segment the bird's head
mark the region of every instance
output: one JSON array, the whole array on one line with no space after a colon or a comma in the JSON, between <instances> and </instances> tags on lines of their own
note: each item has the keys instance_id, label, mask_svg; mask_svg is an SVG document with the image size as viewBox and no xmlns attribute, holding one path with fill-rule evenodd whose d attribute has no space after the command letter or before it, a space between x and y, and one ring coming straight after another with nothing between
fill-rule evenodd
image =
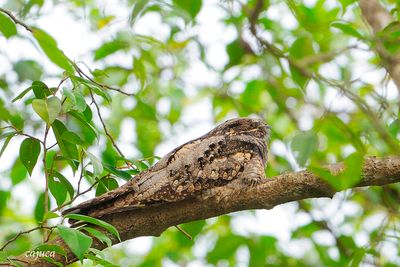
<instances>
[{"instance_id":1,"label":"bird's head","mask_svg":"<svg viewBox=\"0 0 400 267\"><path fill-rule=\"evenodd\" d=\"M270 126L266 124L263 120L259 119L249 118L236 118L234 119L230 119L219 125L208 134L211 135L231 135L229 136L238 135L250 135L255 137L264 139L269 137Z\"/></svg>"}]
</instances>

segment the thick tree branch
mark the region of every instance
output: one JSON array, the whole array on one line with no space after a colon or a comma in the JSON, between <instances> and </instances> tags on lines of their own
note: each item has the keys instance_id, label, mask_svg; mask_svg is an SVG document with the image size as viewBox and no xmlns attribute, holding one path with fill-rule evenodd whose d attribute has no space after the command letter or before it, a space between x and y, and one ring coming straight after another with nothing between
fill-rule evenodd
<instances>
[{"instance_id":1,"label":"thick tree branch","mask_svg":"<svg viewBox=\"0 0 400 267\"><path fill-rule=\"evenodd\" d=\"M308 171L303 171L282 174L267 180L254 187L243 186L239 187L221 187L216 189L212 197L204 199L189 199L179 202L114 214L101 218L112 224L119 230L122 241L142 236L158 236L169 227L192 221L208 218L242 210L257 209L271 209L277 205L308 198L332 197L336 192L325 181ZM377 158L373 157L366 159L364 164L363 177L355 187L372 186L380 186L393 183L400 182L400 157ZM64 264L75 262L76 258L62 240L57 239L50 242L62 246L68 254L67 259L60 257L55 258ZM49 263L39 259L20 256L19 261L29 262L29 266L53 266ZM327 165L331 173L336 174L344 170L344 165L340 164ZM104 250L104 245L95 241L93 247ZM114 243L120 242L111 236Z\"/></svg>"},{"instance_id":2,"label":"thick tree branch","mask_svg":"<svg viewBox=\"0 0 400 267\"><path fill-rule=\"evenodd\" d=\"M379 1L375 0L359 0L359 5L362 12L362 15L367 22L371 27L375 35L381 31L392 22L394 21L392 17L389 12L380 5ZM376 51L381 58L384 66L393 80L397 87L400 93L400 54L394 55L389 53L384 47L381 40L378 39L376 47Z\"/></svg>"}]
</instances>

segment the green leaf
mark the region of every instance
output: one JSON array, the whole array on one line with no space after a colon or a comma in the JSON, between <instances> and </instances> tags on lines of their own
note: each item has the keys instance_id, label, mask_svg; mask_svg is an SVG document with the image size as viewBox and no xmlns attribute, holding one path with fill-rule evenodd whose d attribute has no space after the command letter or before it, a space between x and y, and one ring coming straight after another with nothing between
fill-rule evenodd
<instances>
[{"instance_id":1,"label":"green leaf","mask_svg":"<svg viewBox=\"0 0 400 267\"><path fill-rule=\"evenodd\" d=\"M335 22L331 23L331 26L338 29L344 33L348 35L353 36L359 39L363 39L363 38L362 34L357 31L350 23L346 22Z\"/></svg>"},{"instance_id":2,"label":"green leaf","mask_svg":"<svg viewBox=\"0 0 400 267\"><path fill-rule=\"evenodd\" d=\"M171 2L186 11L192 18L193 19L195 18L201 9L202 4L202 0L190 0L192 1L184 0L174 0Z\"/></svg>"},{"instance_id":3,"label":"green leaf","mask_svg":"<svg viewBox=\"0 0 400 267\"><path fill-rule=\"evenodd\" d=\"M13 99L12 98L12 102L14 102L20 99L24 96L31 90L32 90L32 87L28 87L28 88L24 90L18 95Z\"/></svg>"},{"instance_id":4,"label":"green leaf","mask_svg":"<svg viewBox=\"0 0 400 267\"><path fill-rule=\"evenodd\" d=\"M245 55L245 52L243 48L239 39L237 39L233 41L226 46L226 51L228 55L229 59L229 61L226 66L225 68L227 68L240 64L244 55Z\"/></svg>"},{"instance_id":5,"label":"green leaf","mask_svg":"<svg viewBox=\"0 0 400 267\"><path fill-rule=\"evenodd\" d=\"M137 0L134 5L130 16L129 19L131 25L134 24L137 19L138 19L145 8L146 6L149 2L148 0Z\"/></svg>"},{"instance_id":6,"label":"green leaf","mask_svg":"<svg viewBox=\"0 0 400 267\"><path fill-rule=\"evenodd\" d=\"M4 251L0 251L0 262L4 262L7 261L8 254Z\"/></svg>"},{"instance_id":7,"label":"green leaf","mask_svg":"<svg viewBox=\"0 0 400 267\"><path fill-rule=\"evenodd\" d=\"M94 56L94 60L99 60L104 58L120 50L129 48L129 43L123 40L116 39L116 40L102 44L99 48L95 50ZM147 2L147 0L146 1L143 2Z\"/></svg>"},{"instance_id":8,"label":"green leaf","mask_svg":"<svg viewBox=\"0 0 400 267\"><path fill-rule=\"evenodd\" d=\"M113 178L104 178L100 180L98 180L98 184L96 188L96 193L95 191L96 196L99 196L107 192L117 188L119 186L117 181Z\"/></svg>"},{"instance_id":9,"label":"green leaf","mask_svg":"<svg viewBox=\"0 0 400 267\"><path fill-rule=\"evenodd\" d=\"M99 177L102 173L104 169L103 168L102 162L95 156L89 152L86 151L86 153L88 156L92 164L93 168L93 172L95 177Z\"/></svg>"},{"instance_id":10,"label":"green leaf","mask_svg":"<svg viewBox=\"0 0 400 267\"><path fill-rule=\"evenodd\" d=\"M62 139L62 135L63 133L68 131L67 129L61 121L57 120L55 120L52 125L53 132L57 141L57 143L64 157L68 159L78 159L78 151L76 145Z\"/></svg>"},{"instance_id":11,"label":"green leaf","mask_svg":"<svg viewBox=\"0 0 400 267\"><path fill-rule=\"evenodd\" d=\"M92 238L83 233L76 229L65 227L67 226L58 225L57 228L59 231L61 237L65 242L74 254L82 261L85 253L88 251L92 243Z\"/></svg>"},{"instance_id":12,"label":"green leaf","mask_svg":"<svg viewBox=\"0 0 400 267\"><path fill-rule=\"evenodd\" d=\"M40 99L44 99L48 96L52 94L51 93L47 85L44 83L40 81L33 81L31 86L35 95L36 98Z\"/></svg>"},{"instance_id":13,"label":"green leaf","mask_svg":"<svg viewBox=\"0 0 400 267\"><path fill-rule=\"evenodd\" d=\"M34 110L43 120L49 124L52 124L54 121L58 116L61 111L61 101L56 97L54 96L44 100L42 99L36 99L32 101L32 106Z\"/></svg>"},{"instance_id":14,"label":"green leaf","mask_svg":"<svg viewBox=\"0 0 400 267\"><path fill-rule=\"evenodd\" d=\"M43 219L46 220L57 218L58 218L61 216L54 212L48 212L44 214Z\"/></svg>"},{"instance_id":15,"label":"green leaf","mask_svg":"<svg viewBox=\"0 0 400 267\"><path fill-rule=\"evenodd\" d=\"M56 200L57 205L60 206L65 202L67 195L67 190L64 186L63 183L54 179L54 176L50 175L48 178L48 182L49 190Z\"/></svg>"},{"instance_id":16,"label":"green leaf","mask_svg":"<svg viewBox=\"0 0 400 267\"><path fill-rule=\"evenodd\" d=\"M75 72L69 60L61 50L57 47L57 43L56 42L52 37L42 30L37 28L34 28L34 30L33 35L48 58L55 64L70 73L71 73Z\"/></svg>"},{"instance_id":17,"label":"green leaf","mask_svg":"<svg viewBox=\"0 0 400 267\"><path fill-rule=\"evenodd\" d=\"M62 133L61 138L66 141L71 143L83 146L85 145L84 141L75 133L70 131L66 131Z\"/></svg>"},{"instance_id":18,"label":"green leaf","mask_svg":"<svg viewBox=\"0 0 400 267\"><path fill-rule=\"evenodd\" d=\"M352 187L360 181L362 177L362 173L363 161L364 159L361 153L355 152L350 155L344 160L344 170L340 173L336 175L332 174L326 169L320 167L310 166L309 169L317 175L324 179L326 181L337 191L341 191L348 188Z\"/></svg>"},{"instance_id":19,"label":"green leaf","mask_svg":"<svg viewBox=\"0 0 400 267\"><path fill-rule=\"evenodd\" d=\"M41 149L39 140L32 138L27 138L22 141L22 142L20 146L19 155L21 161L25 167L28 171L29 175L31 175L34 167L35 167Z\"/></svg>"},{"instance_id":20,"label":"green leaf","mask_svg":"<svg viewBox=\"0 0 400 267\"><path fill-rule=\"evenodd\" d=\"M15 161L13 167L12 165L10 176L11 176L11 180L13 185L16 185L23 181L27 176L27 172L28 173L25 167L20 160L18 156Z\"/></svg>"},{"instance_id":21,"label":"green leaf","mask_svg":"<svg viewBox=\"0 0 400 267\"><path fill-rule=\"evenodd\" d=\"M116 168L108 164L103 164L104 169L109 172L127 181L131 179L133 177L130 174L124 171L116 169Z\"/></svg>"},{"instance_id":22,"label":"green leaf","mask_svg":"<svg viewBox=\"0 0 400 267\"><path fill-rule=\"evenodd\" d=\"M13 65L13 70L17 73L18 77L18 81L22 82L26 80L30 80L34 81L35 80L39 80L43 74L42 67L38 62L31 60L21 60L17 62Z\"/></svg>"},{"instance_id":23,"label":"green leaf","mask_svg":"<svg viewBox=\"0 0 400 267\"><path fill-rule=\"evenodd\" d=\"M3 211L6 206L8 199L10 196L10 191L6 191L0 190L0 213L1 215Z\"/></svg>"},{"instance_id":24,"label":"green leaf","mask_svg":"<svg viewBox=\"0 0 400 267\"><path fill-rule=\"evenodd\" d=\"M1 158L3 154L9 143L15 134L16 133L12 133L12 135L7 136L0 151L0 158Z\"/></svg>"},{"instance_id":25,"label":"green leaf","mask_svg":"<svg viewBox=\"0 0 400 267\"><path fill-rule=\"evenodd\" d=\"M112 225L108 223L101 220L84 215L80 214L68 214L63 217L70 219L82 221L91 224L99 226L105 229L114 235L120 240L121 240L118 232L116 228Z\"/></svg>"},{"instance_id":26,"label":"green leaf","mask_svg":"<svg viewBox=\"0 0 400 267\"><path fill-rule=\"evenodd\" d=\"M103 243L105 243L108 247L112 246L112 242L110 238L102 232L98 230L91 227L83 227L82 229L86 231L91 235L95 237Z\"/></svg>"},{"instance_id":27,"label":"green leaf","mask_svg":"<svg viewBox=\"0 0 400 267\"><path fill-rule=\"evenodd\" d=\"M43 221L44 216L45 212L45 198L44 193L41 193L38 198L35 206L34 213L35 220L39 223ZM50 207L50 201L48 201L48 210Z\"/></svg>"},{"instance_id":28,"label":"green leaf","mask_svg":"<svg viewBox=\"0 0 400 267\"><path fill-rule=\"evenodd\" d=\"M7 38L9 38L17 34L17 30L16 26L11 19L2 13L0 11L0 32Z\"/></svg>"},{"instance_id":29,"label":"green leaf","mask_svg":"<svg viewBox=\"0 0 400 267\"><path fill-rule=\"evenodd\" d=\"M297 162L300 166L305 166L305 165L307 161L313 153L317 150L318 146L318 139L316 134L311 131L307 131L299 134L295 136L292 140L291 144L291 150L293 151L295 158Z\"/></svg>"},{"instance_id":30,"label":"green leaf","mask_svg":"<svg viewBox=\"0 0 400 267\"><path fill-rule=\"evenodd\" d=\"M297 59L299 60L308 56L314 55L315 53L313 46L312 39L308 37L300 37L294 41L289 50L289 54L293 59ZM300 87L304 88L304 87L307 83L309 79L309 77L305 77L299 70L291 65L290 66L290 70L292 77L292 78Z\"/></svg>"},{"instance_id":31,"label":"green leaf","mask_svg":"<svg viewBox=\"0 0 400 267\"><path fill-rule=\"evenodd\" d=\"M393 138L397 138L398 135L400 131L400 120L398 119L394 120L389 126L389 132Z\"/></svg>"},{"instance_id":32,"label":"green leaf","mask_svg":"<svg viewBox=\"0 0 400 267\"><path fill-rule=\"evenodd\" d=\"M58 178L58 179L63 185L66 189L71 199L73 198L74 194L74 189L72 185L66 177L57 171L53 170L52 169L51 173L48 173L52 176Z\"/></svg>"}]
</instances>

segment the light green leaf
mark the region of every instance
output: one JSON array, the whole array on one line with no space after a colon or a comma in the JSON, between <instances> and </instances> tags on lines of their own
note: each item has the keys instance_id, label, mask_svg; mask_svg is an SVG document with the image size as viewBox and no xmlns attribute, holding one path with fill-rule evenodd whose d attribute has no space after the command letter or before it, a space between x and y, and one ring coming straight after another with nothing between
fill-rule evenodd
<instances>
[{"instance_id":1,"label":"light green leaf","mask_svg":"<svg viewBox=\"0 0 400 267\"><path fill-rule=\"evenodd\" d=\"M313 152L317 150L318 144L318 139L316 134L310 131L306 132L304 132L297 135L293 138L291 144L291 148L293 152L297 162L300 166L305 166L305 165L307 161L313 153Z\"/></svg>"},{"instance_id":2,"label":"light green leaf","mask_svg":"<svg viewBox=\"0 0 400 267\"><path fill-rule=\"evenodd\" d=\"M7 136L0 151L0 158L1 158L3 154L9 143L15 134L16 133L9 133L11 134Z\"/></svg>"},{"instance_id":3,"label":"light green leaf","mask_svg":"<svg viewBox=\"0 0 400 267\"><path fill-rule=\"evenodd\" d=\"M0 11L0 32L7 38L9 38L17 34L17 30L16 26L11 19L2 13Z\"/></svg>"},{"instance_id":4,"label":"light green leaf","mask_svg":"<svg viewBox=\"0 0 400 267\"><path fill-rule=\"evenodd\" d=\"M37 160L41 150L40 143L37 139L31 138L27 138L22 141L22 142L20 146L19 155L21 161L25 167L28 171L29 175L31 175L34 168L37 162Z\"/></svg>"},{"instance_id":5,"label":"light green leaf","mask_svg":"<svg viewBox=\"0 0 400 267\"><path fill-rule=\"evenodd\" d=\"M39 63L33 60L21 60L17 62L16 62L13 67L14 71L16 72L18 76L18 80L21 82L27 80L32 80L32 81L40 79L43 73L42 68Z\"/></svg>"},{"instance_id":6,"label":"light green leaf","mask_svg":"<svg viewBox=\"0 0 400 267\"><path fill-rule=\"evenodd\" d=\"M149 2L148 0L136 0L130 16L129 20L131 24L134 24L137 19L138 19L145 8L146 6Z\"/></svg>"},{"instance_id":7,"label":"light green leaf","mask_svg":"<svg viewBox=\"0 0 400 267\"><path fill-rule=\"evenodd\" d=\"M350 23L346 22L335 22L331 23L331 26L338 29L344 33L348 35L353 36L357 38L362 39L363 38L362 34L357 31Z\"/></svg>"},{"instance_id":8,"label":"light green leaf","mask_svg":"<svg viewBox=\"0 0 400 267\"><path fill-rule=\"evenodd\" d=\"M49 124L52 124L58 116L61 110L61 102L57 97L53 96L48 99L36 99L32 101L32 106L35 111L43 120Z\"/></svg>"},{"instance_id":9,"label":"light green leaf","mask_svg":"<svg viewBox=\"0 0 400 267\"><path fill-rule=\"evenodd\" d=\"M92 243L92 238L83 233L76 229L65 227L67 226L58 225L57 228L59 231L61 237L65 242L74 254L82 261L85 253L88 251Z\"/></svg>"},{"instance_id":10,"label":"light green leaf","mask_svg":"<svg viewBox=\"0 0 400 267\"><path fill-rule=\"evenodd\" d=\"M86 151L86 153L88 156L91 162L92 163L94 176L98 177L102 174L103 170L103 166L101 161L95 156L89 152Z\"/></svg>"},{"instance_id":11,"label":"light green leaf","mask_svg":"<svg viewBox=\"0 0 400 267\"><path fill-rule=\"evenodd\" d=\"M58 47L56 42L52 37L42 30L37 28L34 28L34 30L33 35L48 58L55 64L70 73L74 73L74 70L69 60L65 55Z\"/></svg>"},{"instance_id":12,"label":"light green leaf","mask_svg":"<svg viewBox=\"0 0 400 267\"><path fill-rule=\"evenodd\" d=\"M89 223L95 225L99 226L105 229L114 235L120 240L120 237L118 232L116 228L110 224L101 220L84 215L80 214L68 214L63 217L70 219L77 220Z\"/></svg>"},{"instance_id":13,"label":"light green leaf","mask_svg":"<svg viewBox=\"0 0 400 267\"><path fill-rule=\"evenodd\" d=\"M57 218L58 218L61 216L54 212L48 212L44 214L43 219L46 220Z\"/></svg>"}]
</instances>

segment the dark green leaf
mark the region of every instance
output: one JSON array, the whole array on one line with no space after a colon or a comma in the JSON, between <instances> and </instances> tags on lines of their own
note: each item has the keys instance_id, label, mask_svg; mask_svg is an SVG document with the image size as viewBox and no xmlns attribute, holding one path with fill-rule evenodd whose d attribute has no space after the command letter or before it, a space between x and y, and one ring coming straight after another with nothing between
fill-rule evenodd
<instances>
[{"instance_id":1,"label":"dark green leaf","mask_svg":"<svg viewBox=\"0 0 400 267\"><path fill-rule=\"evenodd\" d=\"M32 173L32 171L36 164L39 155L41 150L40 143L37 139L31 138L27 138L25 139L24 139L20 146L19 154L20 158L21 161L26 168L30 176Z\"/></svg>"},{"instance_id":2,"label":"dark green leaf","mask_svg":"<svg viewBox=\"0 0 400 267\"><path fill-rule=\"evenodd\" d=\"M92 243L92 238L84 234L78 230L73 228L69 228L65 226L59 225L58 224L57 228L59 231L61 237L65 242L74 254L82 261L85 253L88 251Z\"/></svg>"},{"instance_id":3,"label":"dark green leaf","mask_svg":"<svg viewBox=\"0 0 400 267\"><path fill-rule=\"evenodd\" d=\"M60 121L56 119L52 125L53 132L57 141L57 143L64 157L68 159L73 159L77 160L78 158L78 151L76 145L62 139L62 135L63 133L68 131L64 124Z\"/></svg>"},{"instance_id":4,"label":"dark green leaf","mask_svg":"<svg viewBox=\"0 0 400 267\"><path fill-rule=\"evenodd\" d=\"M42 222L44 217L45 211L45 197L44 193L41 193L38 198L35 207L34 212L34 216L36 220L38 223ZM48 201L48 210L50 207L50 201Z\"/></svg>"},{"instance_id":5,"label":"dark green leaf","mask_svg":"<svg viewBox=\"0 0 400 267\"><path fill-rule=\"evenodd\" d=\"M99 180L98 184L96 188L96 196L100 196L101 195L118 187L119 186L117 181L115 179L111 178L106 178Z\"/></svg>"},{"instance_id":6,"label":"dark green leaf","mask_svg":"<svg viewBox=\"0 0 400 267\"><path fill-rule=\"evenodd\" d=\"M104 169L109 172L127 181L131 179L133 177L130 174L124 171L116 169L116 168L108 164L103 164Z\"/></svg>"},{"instance_id":7,"label":"dark green leaf","mask_svg":"<svg viewBox=\"0 0 400 267\"><path fill-rule=\"evenodd\" d=\"M31 86L35 95L36 98L40 99L44 99L48 96L52 94L51 93L47 85L44 83L40 81L33 81Z\"/></svg>"},{"instance_id":8,"label":"dark green leaf","mask_svg":"<svg viewBox=\"0 0 400 267\"><path fill-rule=\"evenodd\" d=\"M74 194L74 189L72 185L66 177L60 173L54 170L52 170L50 174L52 176L58 178L59 181L63 184L67 191L71 199L73 198Z\"/></svg>"},{"instance_id":9,"label":"dark green leaf","mask_svg":"<svg viewBox=\"0 0 400 267\"><path fill-rule=\"evenodd\" d=\"M68 131L66 131L62 133L61 138L66 141L73 144L81 145L81 146L85 145L84 141L76 134L74 132Z\"/></svg>"},{"instance_id":10,"label":"dark green leaf","mask_svg":"<svg viewBox=\"0 0 400 267\"><path fill-rule=\"evenodd\" d=\"M118 232L116 228L110 224L99 219L93 218L85 215L79 214L68 214L64 216L66 217L65 218L82 221L91 224L99 226L105 229L114 235L120 240L120 237Z\"/></svg>"},{"instance_id":11,"label":"dark green leaf","mask_svg":"<svg viewBox=\"0 0 400 267\"><path fill-rule=\"evenodd\" d=\"M60 206L65 202L67 195L67 190L64 186L62 182L58 181L53 177L55 176L50 175L48 178L48 182L49 190L56 200L57 205Z\"/></svg>"}]
</instances>

